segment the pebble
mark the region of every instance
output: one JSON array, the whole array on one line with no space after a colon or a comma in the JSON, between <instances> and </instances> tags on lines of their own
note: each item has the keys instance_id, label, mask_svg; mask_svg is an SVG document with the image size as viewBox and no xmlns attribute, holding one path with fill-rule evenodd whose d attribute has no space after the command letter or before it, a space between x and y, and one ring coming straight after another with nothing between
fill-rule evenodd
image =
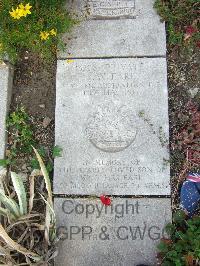
<instances>
[{"instance_id":1,"label":"pebble","mask_svg":"<svg viewBox=\"0 0 200 266\"><path fill-rule=\"evenodd\" d=\"M48 127L51 121L52 120L48 117L45 117L43 121L43 127L46 128Z\"/></svg>"},{"instance_id":2,"label":"pebble","mask_svg":"<svg viewBox=\"0 0 200 266\"><path fill-rule=\"evenodd\" d=\"M189 88L189 92L192 98L194 98L200 90L200 88L191 88L190 90Z\"/></svg>"}]
</instances>

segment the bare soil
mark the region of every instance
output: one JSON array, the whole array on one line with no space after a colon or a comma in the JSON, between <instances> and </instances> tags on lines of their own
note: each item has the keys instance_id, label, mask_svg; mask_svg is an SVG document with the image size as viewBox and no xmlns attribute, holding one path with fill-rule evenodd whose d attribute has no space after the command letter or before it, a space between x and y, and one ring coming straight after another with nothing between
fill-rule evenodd
<instances>
[{"instance_id":1,"label":"bare soil","mask_svg":"<svg viewBox=\"0 0 200 266\"><path fill-rule=\"evenodd\" d=\"M56 86L56 57L50 62L45 62L37 56L26 51L22 55L20 60L17 64L15 68L14 80L13 89L13 94L11 107L11 111L13 111L19 106L23 106L32 119L32 122L35 129L35 137L39 144L46 147L50 149L54 146L54 120L55 108ZM44 127L44 118L50 121L49 125Z\"/></svg>"}]
</instances>

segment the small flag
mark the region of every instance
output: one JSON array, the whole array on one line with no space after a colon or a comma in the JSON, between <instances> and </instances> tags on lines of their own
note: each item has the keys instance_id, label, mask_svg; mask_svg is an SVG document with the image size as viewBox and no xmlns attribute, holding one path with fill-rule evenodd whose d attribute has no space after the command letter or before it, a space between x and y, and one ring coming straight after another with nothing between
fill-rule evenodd
<instances>
[{"instance_id":1,"label":"small flag","mask_svg":"<svg viewBox=\"0 0 200 266\"><path fill-rule=\"evenodd\" d=\"M196 173L190 172L188 175L187 180L193 182L200 183L200 173Z\"/></svg>"}]
</instances>

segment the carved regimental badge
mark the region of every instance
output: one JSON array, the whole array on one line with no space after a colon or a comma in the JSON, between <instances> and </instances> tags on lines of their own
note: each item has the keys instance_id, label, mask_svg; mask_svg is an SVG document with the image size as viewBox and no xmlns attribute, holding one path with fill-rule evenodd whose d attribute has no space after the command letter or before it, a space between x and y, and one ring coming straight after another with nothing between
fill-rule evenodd
<instances>
[{"instance_id":1,"label":"carved regimental badge","mask_svg":"<svg viewBox=\"0 0 200 266\"><path fill-rule=\"evenodd\" d=\"M87 137L95 147L103 151L108 152L118 152L123 150L130 146L135 140L137 135L137 120L132 111L124 105L120 105L110 102L111 103L103 104L97 106L97 111L88 117L86 128L86 135Z\"/></svg>"}]
</instances>

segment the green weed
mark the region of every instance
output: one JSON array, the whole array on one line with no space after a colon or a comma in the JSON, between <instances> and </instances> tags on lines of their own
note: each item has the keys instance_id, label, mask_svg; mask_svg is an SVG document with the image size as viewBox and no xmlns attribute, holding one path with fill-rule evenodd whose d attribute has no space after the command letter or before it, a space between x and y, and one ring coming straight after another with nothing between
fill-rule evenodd
<instances>
[{"instance_id":1,"label":"green weed","mask_svg":"<svg viewBox=\"0 0 200 266\"><path fill-rule=\"evenodd\" d=\"M70 15L66 12L65 7L66 2L63 0L29 0L25 1L11 0L2 0L0 4L0 59L3 59L8 56L11 61L14 62L19 58L20 51L25 49L39 54L41 58L49 59L56 53L57 49L63 46L60 36L71 28L75 21L71 19Z\"/></svg>"},{"instance_id":2,"label":"green weed","mask_svg":"<svg viewBox=\"0 0 200 266\"><path fill-rule=\"evenodd\" d=\"M199 28L200 30L199 17L198 19L199 14L200 4L200 0L156 0L154 5L162 19L167 22L167 29L169 44L174 46L175 45L182 47L187 47L192 49L200 46L200 35Z\"/></svg>"},{"instance_id":3,"label":"green weed","mask_svg":"<svg viewBox=\"0 0 200 266\"><path fill-rule=\"evenodd\" d=\"M28 166L30 166L32 170L41 168L31 146L37 147L38 152L45 163L48 172L51 173L53 170L53 160L54 158L62 156L62 148L56 146L50 151L46 148L42 146L36 141L35 137L34 128L31 117L27 113L23 107L19 107L13 112L9 115L7 120L8 142L8 146L6 152L6 158L0 160L0 166L6 167L7 166L17 166L21 160L25 163L28 161Z\"/></svg>"},{"instance_id":4,"label":"green weed","mask_svg":"<svg viewBox=\"0 0 200 266\"><path fill-rule=\"evenodd\" d=\"M20 107L10 114L7 120L7 128L10 135L9 142L9 147L10 145L9 151L7 154L8 160L13 162L16 158L18 156L21 154L30 153L32 152L32 145L35 145L34 134L33 125L32 127L31 119L23 107Z\"/></svg>"},{"instance_id":5,"label":"green weed","mask_svg":"<svg viewBox=\"0 0 200 266\"><path fill-rule=\"evenodd\" d=\"M164 239L159 243L158 248L159 252L159 256L162 262L161 263L162 266L197 266L200 260L200 217L194 217L191 219L186 220L186 215L181 210L174 215L173 224L168 224L166 227L166 231L170 237L170 239Z\"/></svg>"}]
</instances>

